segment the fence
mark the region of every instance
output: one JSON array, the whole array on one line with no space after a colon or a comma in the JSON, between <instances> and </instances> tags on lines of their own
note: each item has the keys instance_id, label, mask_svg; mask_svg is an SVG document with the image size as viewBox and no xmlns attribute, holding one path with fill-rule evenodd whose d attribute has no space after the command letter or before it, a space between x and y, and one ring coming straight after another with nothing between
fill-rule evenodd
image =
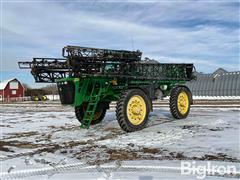
<instances>
[{"instance_id":1,"label":"fence","mask_svg":"<svg viewBox=\"0 0 240 180\"><path fill-rule=\"evenodd\" d=\"M31 99L31 97L29 96L25 97L14 97L8 98L10 97L1 99L1 102L17 102L30 101Z\"/></svg>"},{"instance_id":2,"label":"fence","mask_svg":"<svg viewBox=\"0 0 240 180\"><path fill-rule=\"evenodd\" d=\"M44 95L46 96L48 100L54 100L52 101L56 100L60 100L60 99L59 95Z\"/></svg>"},{"instance_id":3,"label":"fence","mask_svg":"<svg viewBox=\"0 0 240 180\"><path fill-rule=\"evenodd\" d=\"M30 96L27 96L23 97L19 97L5 98L0 100L0 102L6 102L4 103L13 102L18 102L29 101L33 101L34 99L35 98ZM53 101L61 99L59 97L59 95L44 95L48 98L46 99L49 100ZM37 99L36 101L38 101Z\"/></svg>"}]
</instances>

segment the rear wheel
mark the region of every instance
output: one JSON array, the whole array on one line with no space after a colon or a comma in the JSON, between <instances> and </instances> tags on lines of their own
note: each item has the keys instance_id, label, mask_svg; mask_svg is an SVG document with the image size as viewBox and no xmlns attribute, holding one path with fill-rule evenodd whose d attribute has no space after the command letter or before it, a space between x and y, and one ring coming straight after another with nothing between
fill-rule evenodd
<instances>
[{"instance_id":1,"label":"rear wheel","mask_svg":"<svg viewBox=\"0 0 240 180\"><path fill-rule=\"evenodd\" d=\"M93 118L91 122L91 125L94 125L99 123L104 119L107 109L107 108L99 106L98 106ZM82 105L77 107L75 107L75 114L79 122L82 123L83 117L84 119L84 114L86 110L87 105L85 104Z\"/></svg>"},{"instance_id":2,"label":"rear wheel","mask_svg":"<svg viewBox=\"0 0 240 180\"><path fill-rule=\"evenodd\" d=\"M149 113L150 111L150 101L146 94L141 90L139 89L131 89L122 93L118 102L117 101L116 113L118 122L120 126L124 131L129 132L137 131L142 129L147 126Z\"/></svg>"},{"instance_id":3,"label":"rear wheel","mask_svg":"<svg viewBox=\"0 0 240 180\"><path fill-rule=\"evenodd\" d=\"M186 87L182 87L180 86L172 89L170 96L170 110L173 117L177 119L182 119L187 117L189 113L190 109L190 103L191 93Z\"/></svg>"}]
</instances>

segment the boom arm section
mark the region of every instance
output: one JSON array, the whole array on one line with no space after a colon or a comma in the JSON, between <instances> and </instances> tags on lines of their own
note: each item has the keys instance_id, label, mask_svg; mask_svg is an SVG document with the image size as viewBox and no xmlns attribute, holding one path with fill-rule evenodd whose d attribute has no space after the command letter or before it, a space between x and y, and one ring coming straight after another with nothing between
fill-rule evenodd
<instances>
[{"instance_id":1,"label":"boom arm section","mask_svg":"<svg viewBox=\"0 0 240 180\"><path fill-rule=\"evenodd\" d=\"M69 71L70 73L66 59L54 58L33 58L33 61L29 62L25 61L26 62L18 62L19 68L22 69L31 69L31 72L36 82L45 83L57 82L55 81L58 79L65 78L69 76Z\"/></svg>"},{"instance_id":2,"label":"boom arm section","mask_svg":"<svg viewBox=\"0 0 240 180\"><path fill-rule=\"evenodd\" d=\"M141 60L142 52L138 51L113 50L109 49L103 49L93 48L74 46L67 46L62 49L63 56L67 59L51 58L33 58L33 62L18 62L20 69L31 69L31 72L34 77L36 82L47 83L52 82L56 82L56 80L68 77L72 77L76 78L90 76L97 76L133 80L167 80L186 81L190 80L194 78L193 73L194 68L193 64L177 64L157 63L153 63L146 61Z\"/></svg>"},{"instance_id":3,"label":"boom arm section","mask_svg":"<svg viewBox=\"0 0 240 180\"><path fill-rule=\"evenodd\" d=\"M141 60L142 52L138 51L140 50L135 51L117 50L106 49L94 48L85 47L75 46L65 46L62 50L62 56L68 58L72 60L74 59L83 61L87 62L86 61L90 62L91 61L95 62L100 61L120 61L124 62L139 61Z\"/></svg>"}]
</instances>

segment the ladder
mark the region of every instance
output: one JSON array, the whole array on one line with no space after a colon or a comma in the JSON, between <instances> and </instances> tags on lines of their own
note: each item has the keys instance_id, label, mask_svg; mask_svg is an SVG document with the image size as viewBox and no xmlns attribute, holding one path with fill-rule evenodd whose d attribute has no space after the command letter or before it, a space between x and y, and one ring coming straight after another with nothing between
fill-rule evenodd
<instances>
[{"instance_id":1,"label":"ladder","mask_svg":"<svg viewBox=\"0 0 240 180\"><path fill-rule=\"evenodd\" d=\"M93 82L92 86L92 90L90 95L89 98L88 104L85 112L84 113L84 117L80 126L80 128L89 128L92 120L93 120L97 107L98 104L100 100L102 93L106 92L104 91L101 83L96 83L95 81L91 81Z\"/></svg>"}]
</instances>

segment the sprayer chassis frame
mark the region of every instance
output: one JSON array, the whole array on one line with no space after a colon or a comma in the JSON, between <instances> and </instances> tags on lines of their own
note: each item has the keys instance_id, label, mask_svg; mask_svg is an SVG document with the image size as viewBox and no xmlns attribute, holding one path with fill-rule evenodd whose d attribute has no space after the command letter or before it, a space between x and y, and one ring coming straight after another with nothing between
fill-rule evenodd
<instances>
[{"instance_id":1,"label":"sprayer chassis frame","mask_svg":"<svg viewBox=\"0 0 240 180\"><path fill-rule=\"evenodd\" d=\"M109 103L113 101L117 101L120 95L124 90L131 89L140 89L147 94L150 100L155 100L157 99L155 91L160 88L162 92L162 97L169 96L171 89L175 86L183 86L186 81L172 80L145 80L146 81L138 80L127 80L119 79L108 77L102 77L98 76L96 77L87 76L79 78L72 78L70 77L57 80L58 87L61 84L65 84L68 82L72 82L74 85L75 94L74 97L74 101L71 105L74 107L81 106L85 102L89 102L91 97L91 93L90 89L93 90L93 84L99 84L99 88L97 90L104 93L99 94L99 102L105 102Z\"/></svg>"}]
</instances>

